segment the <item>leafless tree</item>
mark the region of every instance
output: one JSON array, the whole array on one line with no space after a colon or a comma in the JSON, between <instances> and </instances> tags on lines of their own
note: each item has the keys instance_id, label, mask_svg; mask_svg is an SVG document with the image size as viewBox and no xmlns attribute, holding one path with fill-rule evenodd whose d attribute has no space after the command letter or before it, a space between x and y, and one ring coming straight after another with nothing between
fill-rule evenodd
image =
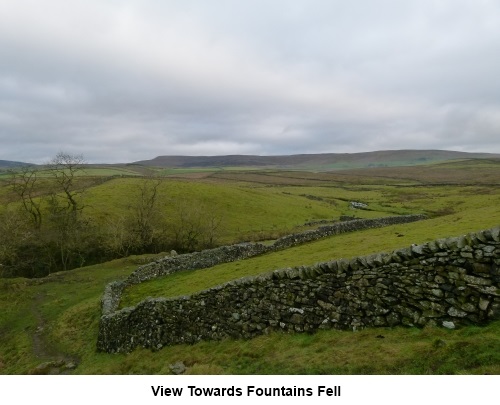
<instances>
[{"instance_id":1,"label":"leafless tree","mask_svg":"<svg viewBox=\"0 0 500 405\"><path fill-rule=\"evenodd\" d=\"M223 220L222 215L217 212L216 208L207 203L196 201L178 201L176 205L175 212L171 222L171 226L173 233L175 246L184 251L191 251L202 248L210 248L216 246L221 229Z\"/></svg>"},{"instance_id":2,"label":"leafless tree","mask_svg":"<svg viewBox=\"0 0 500 405\"><path fill-rule=\"evenodd\" d=\"M135 245L135 238L133 234L130 230L129 222L125 216L115 216L106 220L105 225L105 232L106 236L105 247L108 253L109 253L113 256L125 257L129 255L132 250L133 252Z\"/></svg>"},{"instance_id":3,"label":"leafless tree","mask_svg":"<svg viewBox=\"0 0 500 405\"><path fill-rule=\"evenodd\" d=\"M130 226L132 232L136 239L136 244L138 249L145 251L154 249L155 241L158 231L162 227L163 221L162 214L159 205L160 197L160 187L163 182L163 178L149 175L142 179L136 190L136 196L129 207L132 213L131 217Z\"/></svg>"},{"instance_id":4,"label":"leafless tree","mask_svg":"<svg viewBox=\"0 0 500 405\"><path fill-rule=\"evenodd\" d=\"M39 169L35 166L24 166L19 169L10 171L10 185L12 190L21 200L24 211L28 214L35 229L40 230L42 223L42 213L41 206L40 191L38 188L38 175Z\"/></svg>"},{"instance_id":5,"label":"leafless tree","mask_svg":"<svg viewBox=\"0 0 500 405\"><path fill-rule=\"evenodd\" d=\"M47 165L47 170L52 176L57 187L54 197L58 197L64 199L66 205L65 209L69 209L76 216L76 212L83 209L83 205L78 201L78 197L83 193L83 189L78 184L77 177L80 173L85 171L84 167L85 161L83 155L75 155L64 152L59 152Z\"/></svg>"},{"instance_id":6,"label":"leafless tree","mask_svg":"<svg viewBox=\"0 0 500 405\"><path fill-rule=\"evenodd\" d=\"M64 271L74 261L83 266L85 255L81 251L84 246L89 227L89 221L83 218L81 214L85 206L81 199L84 189L77 177L84 173L85 160L83 155L75 155L64 152L59 152L46 166L47 171L54 181L54 187L48 202L50 225L50 238L59 250L59 259Z\"/></svg>"}]
</instances>

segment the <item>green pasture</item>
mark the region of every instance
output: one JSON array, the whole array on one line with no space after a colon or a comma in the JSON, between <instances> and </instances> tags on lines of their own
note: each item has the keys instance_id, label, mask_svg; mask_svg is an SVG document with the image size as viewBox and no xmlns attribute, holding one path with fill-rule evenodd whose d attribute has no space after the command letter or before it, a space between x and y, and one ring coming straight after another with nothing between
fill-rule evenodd
<instances>
[{"instance_id":1,"label":"green pasture","mask_svg":"<svg viewBox=\"0 0 500 405\"><path fill-rule=\"evenodd\" d=\"M0 374L27 374L41 363L59 357L62 350L68 357L77 358L94 352L97 324L100 314L100 299L104 286L111 281L125 277L147 258L153 259L152 255L141 257L134 257L112 261L104 264L53 274L43 279L0 279L0 336L2 343L0 347ZM77 316L75 321L65 327L65 321L73 315ZM43 346L34 338L39 333L44 341ZM78 339L73 339L75 334L78 334Z\"/></svg>"},{"instance_id":2,"label":"green pasture","mask_svg":"<svg viewBox=\"0 0 500 405\"><path fill-rule=\"evenodd\" d=\"M360 218L370 218L380 216L391 215L394 210L378 206L372 211L352 210L349 205L349 196L362 197L363 193L354 193L347 194L340 190L331 194L342 198L333 197L328 200L314 200L301 195L308 192L307 188L289 191L285 189L273 187L259 187L236 184L200 182L194 181L166 179L159 189L162 215L174 222L180 207L202 207L209 210L222 220L221 239L224 243L266 238L283 235L308 222L322 220L337 220L342 215L354 215ZM102 221L111 220L116 217L124 216L137 200L141 179L125 178L115 179L89 189L85 195L88 206L88 215L98 218ZM401 214L406 211L400 209Z\"/></svg>"},{"instance_id":3,"label":"green pasture","mask_svg":"<svg viewBox=\"0 0 500 405\"><path fill-rule=\"evenodd\" d=\"M82 169L76 172L74 176L83 177L99 177L122 176L136 176L141 175L141 171L130 168L118 166L105 166L99 167L91 166L87 166ZM42 169L44 168L40 168L38 175L41 177L51 177L51 173ZM0 179L6 179L10 178L11 174L9 171L0 171Z\"/></svg>"},{"instance_id":4,"label":"green pasture","mask_svg":"<svg viewBox=\"0 0 500 405\"><path fill-rule=\"evenodd\" d=\"M414 166L427 165L435 163L441 162L442 160L438 158L433 159L429 158L430 159L422 160L409 159L407 160L393 160L381 163L376 161L372 162L360 163L341 162L337 163L327 164L312 166L302 166L301 169L311 171L315 171L346 170L364 168L389 167Z\"/></svg>"},{"instance_id":5,"label":"green pasture","mask_svg":"<svg viewBox=\"0 0 500 405\"><path fill-rule=\"evenodd\" d=\"M51 275L42 279L0 279L0 374L24 374L36 372L37 365L62 357L68 358L78 364L74 374L169 374L169 365L181 360L188 368L187 374L500 374L500 321L485 327L468 327L451 331L438 328L380 328L356 332L322 331L313 335L276 333L246 341L232 340L166 347L156 353L141 348L129 354L108 354L95 352L100 313L100 299L107 283L124 278L140 265L159 256L130 257ZM132 305L148 296L175 296L193 293L230 280L282 268L391 250L439 238L454 236L500 225L500 186L475 184L469 180L475 176L494 180L497 165L480 161L479 166L462 162L448 163L441 178L446 183L452 174L458 184L425 184L420 176L427 174L419 168L404 173L396 169L384 173L384 177L370 178L367 172L338 174L332 173L226 171L213 173L201 179L166 179L160 188L162 213L168 218L174 218L179 205L208 207L221 216L223 223L221 241L225 243L278 237L285 233L302 229L305 222L337 218L341 215L369 218L396 214L427 213L429 220L335 236L278 252L202 270L181 272L127 289L122 305ZM96 178L126 175L91 184L84 194L85 211L99 222L112 221L126 214L136 200L141 177L107 168L93 168ZM0 209L6 208L9 192L0 179ZM354 210L349 205L349 200L368 203L368 210Z\"/></svg>"},{"instance_id":6,"label":"green pasture","mask_svg":"<svg viewBox=\"0 0 500 405\"><path fill-rule=\"evenodd\" d=\"M156 353L140 348L129 354L108 354L95 352L100 312L100 298L106 283L125 277L141 263L147 260L140 257L130 257L90 267L54 274L41 280L0 280L0 334L2 341L0 348L0 374L23 374L34 372L39 364L61 354L78 362L75 374L169 374L168 365L182 360L188 367L188 374L471 374L500 374L500 354L497 349L500 342L500 321L485 327L469 327L453 331L436 328L381 328L356 332L324 331L311 335L274 333L247 341L233 340L167 347ZM405 247L408 242L394 233L411 232L415 223L337 236L337 243L333 243L335 238L301 246L291 259L300 264L300 248L304 254L312 247L319 249L322 242L326 252L342 252L360 254L369 253L381 238L397 239ZM189 276L197 272L186 272L181 278L176 279L180 273L164 280L181 288L182 284L197 282ZM33 336L40 327L47 348L35 348ZM349 252L346 245L358 234L358 250ZM274 258L276 265L291 263L286 255ZM238 266L225 270L231 278L237 277ZM428 236L423 221L419 232L423 240ZM187 286L193 290L210 286L205 278L206 285ZM205 270L205 275L214 274L218 269ZM444 224L437 234L446 233ZM198 273L198 278L204 279L201 269ZM435 223L427 223L431 230ZM275 267L267 262L268 268ZM486 221L477 225L487 225ZM482 214L493 214L489 211Z\"/></svg>"},{"instance_id":7,"label":"green pasture","mask_svg":"<svg viewBox=\"0 0 500 405\"><path fill-rule=\"evenodd\" d=\"M122 297L121 307L134 306L147 297L171 297L190 294L242 277L259 274L282 268L306 265L342 258L348 258L380 252L386 252L416 244L421 244L435 239L456 236L500 225L500 210L495 206L475 208L456 214L426 220L408 224L404 224L337 235L302 245L244 260L218 265L208 269L188 270L132 286L126 289Z\"/></svg>"},{"instance_id":8,"label":"green pasture","mask_svg":"<svg viewBox=\"0 0 500 405\"><path fill-rule=\"evenodd\" d=\"M158 175L176 177L177 175L194 174L207 174L221 172L236 172L261 171L265 169L261 167L247 166L225 166L223 167L206 167L170 168L166 168L154 167L153 169Z\"/></svg>"},{"instance_id":9,"label":"green pasture","mask_svg":"<svg viewBox=\"0 0 500 405\"><path fill-rule=\"evenodd\" d=\"M85 169L83 172L78 173L78 175L83 176L106 176L104 177L113 176L138 176L142 174L136 170L120 167L90 167Z\"/></svg>"}]
</instances>

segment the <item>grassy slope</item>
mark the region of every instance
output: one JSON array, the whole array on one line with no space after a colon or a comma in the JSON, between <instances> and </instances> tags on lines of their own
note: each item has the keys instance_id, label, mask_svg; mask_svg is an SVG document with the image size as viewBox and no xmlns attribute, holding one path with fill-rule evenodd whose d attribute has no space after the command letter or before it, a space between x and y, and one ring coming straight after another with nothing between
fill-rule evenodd
<instances>
[{"instance_id":1,"label":"grassy slope","mask_svg":"<svg viewBox=\"0 0 500 405\"><path fill-rule=\"evenodd\" d=\"M99 302L105 283L124 277L138 266L133 257L100 265L55 274L40 280L10 279L0 279L0 304L2 308L0 315L0 334L2 341L0 352L0 373L15 374L24 374L39 364L53 358L52 353L64 352L77 357L81 355L81 346L86 346L85 350L91 352L95 342L95 335L99 314ZM43 343L38 348L34 338L37 331L41 331ZM77 313L75 323L64 326L67 319L71 317ZM76 340L72 339L76 333L80 337ZM91 330L92 336L86 335Z\"/></svg>"},{"instance_id":2,"label":"grassy slope","mask_svg":"<svg viewBox=\"0 0 500 405\"><path fill-rule=\"evenodd\" d=\"M387 150L357 153L345 153L307 154L283 156L232 155L228 156L159 156L151 160L136 162L143 165L170 168L191 168L238 167L245 166L265 168L301 168L305 170L319 170L346 169L358 167L399 166L417 165L454 159L498 157L498 155L478 154L438 150Z\"/></svg>"},{"instance_id":3,"label":"grassy slope","mask_svg":"<svg viewBox=\"0 0 500 405\"><path fill-rule=\"evenodd\" d=\"M221 240L227 243L237 240L245 240L261 233L265 235L281 235L309 221L337 218L348 211L348 202L339 200L333 204L327 202L308 199L298 193L288 193L280 188L259 186L246 184L206 183L167 179L160 190L164 204L162 210L166 216L175 219L177 204L211 206L222 218L223 229ZM130 178L112 180L90 189L85 196L89 205L89 212L103 220L110 219L117 215L124 215L136 197L136 190L141 180ZM389 215L384 208L374 211L357 211L358 217L369 217Z\"/></svg>"},{"instance_id":4,"label":"grassy slope","mask_svg":"<svg viewBox=\"0 0 500 405\"><path fill-rule=\"evenodd\" d=\"M32 318L30 298L43 294L43 303L40 308L46 323L44 332L57 350L78 358L79 365L75 372L79 374L169 374L168 365L180 360L188 366L190 374L383 374L500 373L500 355L498 351L500 323L494 323L484 328L471 327L456 331L433 329L384 328L355 332L323 331L313 335L291 335L275 333L248 341L203 342L193 346L183 345L165 348L158 352L140 349L128 354L109 355L95 352L99 314L99 298L105 283L128 273L137 265L130 261L117 261L52 276L46 284L28 286L24 280L11 280L0 287L2 292L2 345L0 349L1 374L25 374L48 358L34 356L30 336L38 326ZM5 318L12 320L9 325Z\"/></svg>"},{"instance_id":5,"label":"grassy slope","mask_svg":"<svg viewBox=\"0 0 500 405\"><path fill-rule=\"evenodd\" d=\"M176 220L178 206L201 206L211 208L222 220L222 227L220 237L221 242L228 243L256 238L276 237L287 233L309 221L338 218L348 207L346 200L339 205L321 201L311 200L296 194L283 193L279 188L246 183L206 182L166 179L160 189L160 210L171 222ZM113 178L100 184L89 187L83 195L85 207L84 212L101 223L113 222L118 218L128 215L131 208L137 200L141 178L127 177L123 178ZM7 202L15 197L5 183L0 183L0 213L6 208ZM378 212L360 212L359 217L370 217L388 215L382 210ZM87 179L87 184L95 184L95 180ZM106 173L112 170L105 168Z\"/></svg>"},{"instance_id":6,"label":"grassy slope","mask_svg":"<svg viewBox=\"0 0 500 405\"><path fill-rule=\"evenodd\" d=\"M397 225L384 228L366 230L354 233L339 235L292 248L233 263L222 264L208 269L190 270L136 285L125 290L121 304L122 307L135 305L148 296L157 297L169 297L190 294L234 279L266 272L281 268L312 264L330 260L334 258L347 258L384 251L389 251L403 247L453 235L458 235L500 225L500 212L497 205L478 209L471 209L461 213L432 219L416 223Z\"/></svg>"},{"instance_id":7,"label":"grassy slope","mask_svg":"<svg viewBox=\"0 0 500 405\"><path fill-rule=\"evenodd\" d=\"M99 302L105 283L127 276L138 264L138 258L129 258L53 275L39 282L30 282L24 279L0 280L0 374L26 374L42 362L61 354L78 359L79 365L75 373L84 374L169 373L168 365L180 359L189 367L188 374L345 374L377 374L500 373L500 321L485 328L466 328L455 331L436 329L409 329L403 328L367 330L355 333L326 331L311 335L289 335L277 333L247 341L204 342L193 346L167 347L156 353L141 349L127 355L111 355L94 352L100 313ZM499 224L499 189L479 187L419 187L415 188L359 185L341 188L330 185L309 187L303 182L292 187L249 187L207 184L211 190L226 191L228 195L241 192L240 196L259 195L272 203L273 198L287 198L279 202L291 201L329 207L325 202L317 202L298 196L303 193L324 197L340 204L346 203L341 198L364 200L388 210L415 211L425 210L435 214L435 218L427 221L340 236L260 258L263 263L239 262L220 271L221 280L211 280L217 269L207 271L212 277L205 279L198 276L190 280L195 284L200 282L209 284L190 286L192 292L207 287L213 282L274 268L338 257L344 257L397 247L438 237L458 234ZM190 275L187 271L179 283L187 285ZM104 208L114 200L110 197L100 208ZM240 273L239 267L253 264ZM43 339L34 339L37 331ZM121 184L114 180L105 184ZM406 236L398 237L396 232Z\"/></svg>"}]
</instances>

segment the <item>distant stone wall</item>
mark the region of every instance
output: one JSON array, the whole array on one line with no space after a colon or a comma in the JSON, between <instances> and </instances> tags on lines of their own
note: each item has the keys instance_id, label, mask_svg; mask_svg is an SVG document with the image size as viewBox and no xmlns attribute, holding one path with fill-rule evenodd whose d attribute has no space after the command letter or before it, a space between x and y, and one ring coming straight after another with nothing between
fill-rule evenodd
<instances>
[{"instance_id":1,"label":"distant stone wall","mask_svg":"<svg viewBox=\"0 0 500 405\"><path fill-rule=\"evenodd\" d=\"M108 352L128 352L139 346L156 350L166 345L230 338L248 338L278 330L288 332L311 332L321 329L359 329L367 327L404 325L410 326L441 325L451 328L466 324L482 324L494 319L500 319L500 226L489 230L454 238L442 239L394 251L346 260L337 260L309 266L277 270L263 275L236 280L192 295L169 299L163 298L145 300L133 308L127 308L102 317L98 340L98 350Z\"/></svg>"},{"instance_id":2,"label":"distant stone wall","mask_svg":"<svg viewBox=\"0 0 500 405\"><path fill-rule=\"evenodd\" d=\"M265 253L269 251L269 247L261 244L253 244L247 243L216 248L193 253L166 257L145 265L141 266L131 274L128 278L123 281L112 282L106 286L102 301L102 314L110 314L118 308L123 289L129 286L182 270L193 269L209 268L219 264L235 261Z\"/></svg>"},{"instance_id":3,"label":"distant stone wall","mask_svg":"<svg viewBox=\"0 0 500 405\"><path fill-rule=\"evenodd\" d=\"M343 233L358 231L364 229L377 228L404 223L408 223L426 219L426 215L406 215L402 216L394 216L371 219L357 219L340 222L330 225L321 226L316 229L296 234L287 235L277 240L272 246L271 250L278 250L283 249L322 238Z\"/></svg>"},{"instance_id":4,"label":"distant stone wall","mask_svg":"<svg viewBox=\"0 0 500 405\"><path fill-rule=\"evenodd\" d=\"M170 257L166 257L140 267L135 271L124 281L113 282L107 285L102 300L102 314L107 315L118 309L120 298L124 288L181 270L209 268L219 264L240 260L270 252L285 249L297 245L337 234L365 229L412 222L426 219L426 215L406 215L404 216L394 216L372 219L362 219L340 222L326 226L322 226L317 229L288 235L277 240L271 245L266 245L258 243L245 243L205 250L201 252L197 252Z\"/></svg>"}]
</instances>

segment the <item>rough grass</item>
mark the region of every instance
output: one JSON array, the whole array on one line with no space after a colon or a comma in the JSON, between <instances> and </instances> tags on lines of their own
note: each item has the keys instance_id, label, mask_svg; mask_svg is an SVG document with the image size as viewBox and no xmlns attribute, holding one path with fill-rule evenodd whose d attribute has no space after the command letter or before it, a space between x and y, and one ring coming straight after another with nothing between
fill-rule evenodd
<instances>
[{"instance_id":1,"label":"rough grass","mask_svg":"<svg viewBox=\"0 0 500 405\"><path fill-rule=\"evenodd\" d=\"M32 351L30 335L37 326L29 316L30 298L40 294L46 294L41 306L45 318L47 338L57 343L57 348L78 360L77 374L169 374L169 365L181 360L188 368L187 374L487 374L500 374L500 321L485 327L469 327L452 331L439 328L379 328L356 332L334 331L322 331L315 334L295 334L275 333L250 340L232 340L166 347L157 353L140 348L129 354L114 354L96 353L95 348L100 313L99 298L105 283L128 273L135 265L133 261L120 260L101 265L52 275L42 284L31 284L19 279L2 284L2 328L8 327L10 332L3 337L0 349L1 374L25 374L47 359L38 358ZM9 319L18 319L7 326L5 320L6 311ZM9 302L14 296L20 298Z\"/></svg>"},{"instance_id":2,"label":"rough grass","mask_svg":"<svg viewBox=\"0 0 500 405\"><path fill-rule=\"evenodd\" d=\"M483 328L471 328L455 331L450 331L434 328L420 330L402 328L365 330L358 332L322 331L312 335L275 333L246 341L230 340L219 342L203 342L192 346L182 345L167 347L155 353L140 348L129 355L115 355L112 362L106 362L107 369L94 369L91 373L126 374L169 374L168 365L181 360L188 368L187 374L369 374L498 374L500 370L500 353L494 348L498 343L499 322ZM98 362L97 367L105 365Z\"/></svg>"},{"instance_id":3,"label":"rough grass","mask_svg":"<svg viewBox=\"0 0 500 405\"><path fill-rule=\"evenodd\" d=\"M413 243L423 243L439 238L450 236L456 236L500 225L500 213L496 206L473 210L464 213L412 223L362 231L334 236L281 251L270 253L260 256L230 263L221 264L208 269L188 270L132 286L126 289L122 297L121 307L125 307L135 305L147 297L171 297L191 294L238 278L267 272L281 268L312 264L335 259L352 257L385 251L390 251L400 248L409 246ZM468 215L466 219L462 217Z\"/></svg>"},{"instance_id":4,"label":"rough grass","mask_svg":"<svg viewBox=\"0 0 500 405\"><path fill-rule=\"evenodd\" d=\"M262 187L234 184L224 184L174 180L169 179L163 183L160 190L161 197L161 210L165 217L175 221L177 207L181 205L194 207L199 206L209 207L222 221L220 240L226 243L254 239L260 234L259 238L266 238L286 234L310 221L326 219L337 219L342 215L350 213L348 201L344 200L334 204L329 201L312 200L297 193L284 192L278 187ZM116 217L124 216L137 197L137 190L141 179L125 178L112 180L88 190L85 197L88 205L88 213L102 221L109 221ZM390 215L391 211L382 207L371 211L360 211L356 213L358 217L363 218Z\"/></svg>"},{"instance_id":5,"label":"rough grass","mask_svg":"<svg viewBox=\"0 0 500 405\"><path fill-rule=\"evenodd\" d=\"M50 353L62 353L77 360L76 374L169 374L169 364L182 360L188 367L187 374L500 374L500 321L485 327L468 327L458 330L401 328L364 330L358 332L322 331L313 335L275 333L246 341L232 340L167 347L158 352L139 349L129 354L96 353L95 347L100 313L100 298L107 282L127 277L142 262L143 258L133 257L52 275L40 280L0 280L0 374L27 374L43 361L51 360ZM247 236L268 226L271 231L274 225L283 229L311 220L343 214L372 215L370 211L349 211L348 203L350 199L366 202L380 214L426 212L433 218L420 222L343 235L254 259L221 266L205 271L180 273L163 281L176 291L159 293L175 295L205 288L228 279L281 267L365 254L491 227L500 224L500 191L498 187L474 185L434 186L417 186L419 180L397 178L399 171L393 169L390 180L373 177L367 181L368 175L313 173L276 173L267 184L241 181L242 172L238 181L209 177L193 182L173 181L165 188L166 194L221 204L228 220L228 235L247 232ZM132 194L134 178L113 179L89 191L93 209L105 216L107 211L118 215ZM305 199L301 194L315 195L327 201ZM34 337L38 329L43 339L36 346ZM469 166L458 170L457 175L474 170ZM488 164L485 170L493 170ZM51 346L45 351L43 345Z\"/></svg>"}]
</instances>

